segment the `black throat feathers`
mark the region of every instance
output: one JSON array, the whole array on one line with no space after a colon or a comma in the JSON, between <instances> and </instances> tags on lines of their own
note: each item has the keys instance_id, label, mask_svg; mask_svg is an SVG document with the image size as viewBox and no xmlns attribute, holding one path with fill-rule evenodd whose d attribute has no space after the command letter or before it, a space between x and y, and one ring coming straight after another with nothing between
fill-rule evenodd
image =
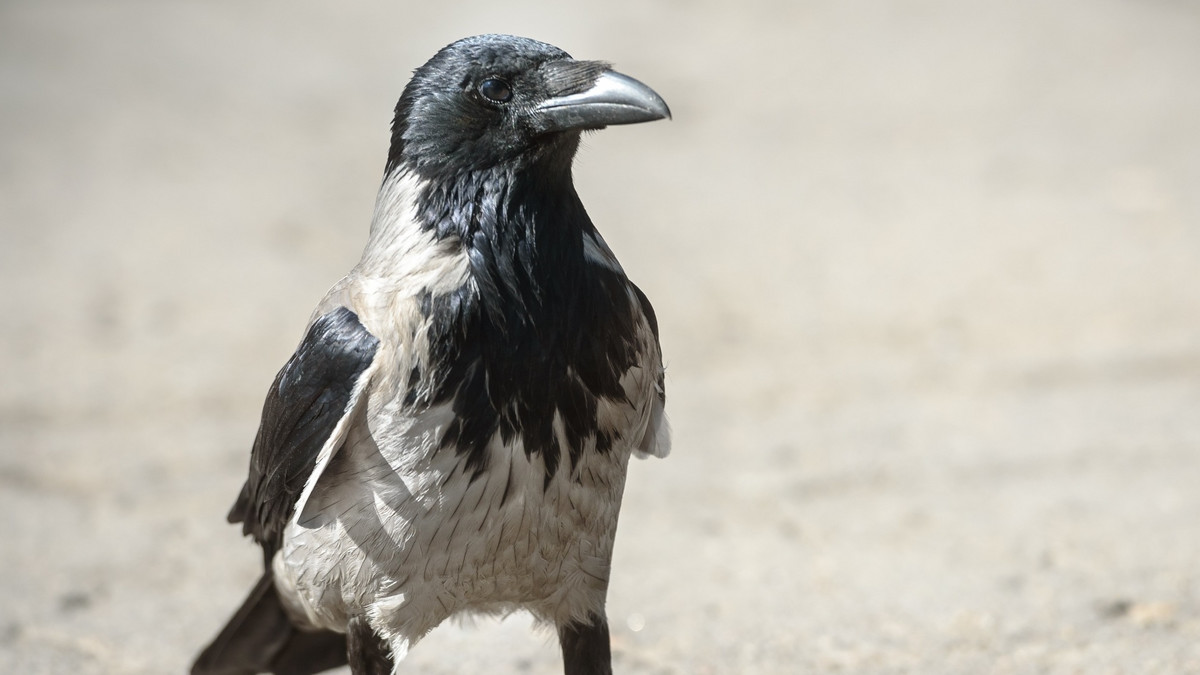
<instances>
[{"instance_id":1,"label":"black throat feathers","mask_svg":"<svg viewBox=\"0 0 1200 675\"><path fill-rule=\"evenodd\" d=\"M649 309L639 292L634 301L629 283L621 272L587 259L583 240L596 232L571 182L570 161L578 135L567 149L523 170L493 169L460 174L449 180L430 179L416 201L419 220L440 239L457 238L468 255L471 281L453 292L423 297L422 310L430 321L431 373L412 373L413 383L425 381L428 400L410 400L413 405L451 403L455 416L441 439L441 447L457 451L475 477L487 469L488 444L497 434L505 446L519 440L528 458L542 457L548 485L565 453L572 469L585 451L608 452L614 439L596 423L599 398L629 404L620 379L639 359L638 314ZM563 429L561 442L553 424L557 413Z\"/></svg>"}]
</instances>

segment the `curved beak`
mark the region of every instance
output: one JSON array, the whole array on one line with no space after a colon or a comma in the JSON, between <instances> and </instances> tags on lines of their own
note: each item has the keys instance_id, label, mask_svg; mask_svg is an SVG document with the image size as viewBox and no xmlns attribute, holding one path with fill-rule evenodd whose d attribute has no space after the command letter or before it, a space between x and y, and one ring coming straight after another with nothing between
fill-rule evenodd
<instances>
[{"instance_id":1,"label":"curved beak","mask_svg":"<svg viewBox=\"0 0 1200 675\"><path fill-rule=\"evenodd\" d=\"M641 123L672 117L665 101L653 89L633 78L611 70L606 70L600 74L589 88L579 92L547 99L535 107L535 112L543 121L548 131L597 129L611 125Z\"/></svg>"}]
</instances>

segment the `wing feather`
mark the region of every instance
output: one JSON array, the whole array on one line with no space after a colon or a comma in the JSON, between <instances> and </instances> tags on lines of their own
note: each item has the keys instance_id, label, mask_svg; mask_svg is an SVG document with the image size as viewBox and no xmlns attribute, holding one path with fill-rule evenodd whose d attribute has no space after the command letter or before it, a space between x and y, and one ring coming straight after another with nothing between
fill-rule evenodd
<instances>
[{"instance_id":1,"label":"wing feather","mask_svg":"<svg viewBox=\"0 0 1200 675\"><path fill-rule=\"evenodd\" d=\"M261 421L251 454L249 476L229 516L230 522L243 522L243 531L261 544L269 559L280 546L283 532L312 478L321 457L327 462L344 432L344 419L352 415L365 390L365 382L379 342L359 321L355 313L343 306L315 319L295 353L277 375L266 397Z\"/></svg>"},{"instance_id":2,"label":"wing feather","mask_svg":"<svg viewBox=\"0 0 1200 675\"><path fill-rule=\"evenodd\" d=\"M638 300L641 309L646 318L653 336L655 351L654 365L657 369L657 377L655 385L656 398L652 405L651 417L645 432L634 450L635 454L640 457L654 456L662 458L668 456L671 448L671 440L670 427L665 414L666 393L665 382L665 370L662 363L658 321L654 310L649 299L641 289L631 282L629 283Z\"/></svg>"}]
</instances>

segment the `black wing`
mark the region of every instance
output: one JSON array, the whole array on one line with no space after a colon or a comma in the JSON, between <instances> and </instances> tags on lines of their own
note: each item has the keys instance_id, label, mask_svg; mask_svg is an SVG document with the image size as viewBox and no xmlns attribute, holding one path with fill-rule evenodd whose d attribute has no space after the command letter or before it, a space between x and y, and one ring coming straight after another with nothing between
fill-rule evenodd
<instances>
[{"instance_id":1,"label":"black wing","mask_svg":"<svg viewBox=\"0 0 1200 675\"><path fill-rule=\"evenodd\" d=\"M268 563L280 546L283 532L314 469L321 450L334 432L340 420L352 410L356 383L373 360L379 340L365 329L354 312L343 306L316 319L293 356L278 374L266 398L259 429L253 445L248 479L228 517L230 523L243 522L243 533L252 535L263 547Z\"/></svg>"}]
</instances>

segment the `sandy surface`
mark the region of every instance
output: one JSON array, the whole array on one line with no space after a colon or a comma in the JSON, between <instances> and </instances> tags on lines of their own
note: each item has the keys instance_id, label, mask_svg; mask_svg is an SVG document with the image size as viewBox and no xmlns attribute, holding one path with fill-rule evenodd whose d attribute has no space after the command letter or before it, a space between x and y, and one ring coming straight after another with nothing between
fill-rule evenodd
<instances>
[{"instance_id":1,"label":"sandy surface","mask_svg":"<svg viewBox=\"0 0 1200 675\"><path fill-rule=\"evenodd\" d=\"M297 340L314 301L358 258L383 164L391 108L411 69L452 39L477 32L517 32L552 42L581 57L607 59L660 90L676 120L592 135L578 162L577 183L595 221L658 309L668 361L675 455L632 465L610 599L617 667L624 673L1200 673L1200 7L1186 1L641 2L585 3L469 2L449 8L306 2L75 2L7 0L0 7L0 513L0 673L181 673L257 577L258 553L222 518L242 480L263 392ZM520 617L441 628L415 649L400 673L557 672L556 644Z\"/></svg>"}]
</instances>

